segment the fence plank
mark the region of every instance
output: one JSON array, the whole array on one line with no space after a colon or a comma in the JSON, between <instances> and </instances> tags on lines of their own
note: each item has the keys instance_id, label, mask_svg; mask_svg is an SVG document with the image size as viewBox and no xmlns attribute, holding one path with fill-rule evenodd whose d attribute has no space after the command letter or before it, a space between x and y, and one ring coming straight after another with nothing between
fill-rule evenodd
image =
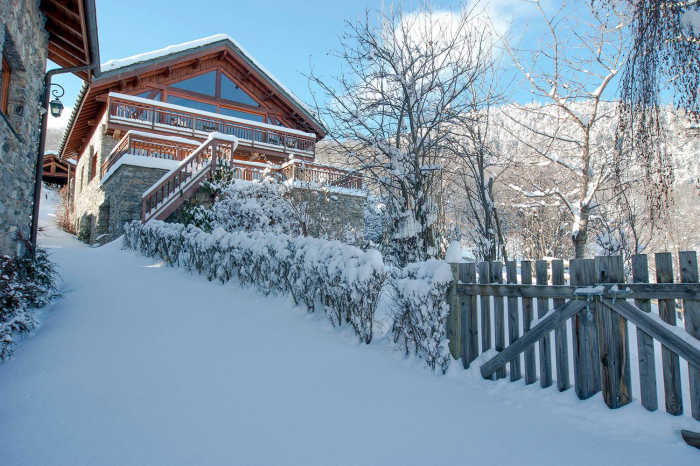
<instances>
[{"instance_id":1,"label":"fence plank","mask_svg":"<svg viewBox=\"0 0 700 466\"><path fill-rule=\"evenodd\" d=\"M599 329L599 352L601 367L601 388L605 402L609 408L616 409L625 405L631 401L631 373L629 361L629 340L627 320L609 308L601 305L598 317ZM596 276L596 283L621 283L625 281L623 256L597 256L595 260Z\"/></svg>"},{"instance_id":2,"label":"fence plank","mask_svg":"<svg viewBox=\"0 0 700 466\"><path fill-rule=\"evenodd\" d=\"M574 357L574 372L575 390L579 398L583 400L591 397L600 390L600 368L598 348L597 317L595 306L591 305L573 317L572 322L572 333ZM595 264L593 259L571 259L570 264L570 283L575 286L586 286L595 284Z\"/></svg>"},{"instance_id":3,"label":"fence plank","mask_svg":"<svg viewBox=\"0 0 700 466\"><path fill-rule=\"evenodd\" d=\"M552 385L552 366L551 343L551 335L548 333L543 336L539 343L540 382L542 387L545 388ZM538 285L548 285L548 262L545 260L536 260L535 267L536 281ZM549 300L545 298L537 298L537 316L540 320L549 310Z\"/></svg>"},{"instance_id":4,"label":"fence plank","mask_svg":"<svg viewBox=\"0 0 700 466\"><path fill-rule=\"evenodd\" d=\"M491 327L491 308L490 301L491 297L487 295L483 295L480 299L481 315L481 341L482 339L481 352L483 353L492 348ZM490 262L478 262L479 280L479 284L488 284L490 281Z\"/></svg>"},{"instance_id":5,"label":"fence plank","mask_svg":"<svg viewBox=\"0 0 700 466\"><path fill-rule=\"evenodd\" d=\"M507 302L508 309L509 345L511 345L520 337L520 329L518 303L517 297L508 297ZM521 370L521 362L519 355L510 361L510 381L516 381L522 379ZM517 273L517 261L513 260L507 262L506 266L507 280L508 283L516 284L518 282Z\"/></svg>"},{"instance_id":6,"label":"fence plank","mask_svg":"<svg viewBox=\"0 0 700 466\"><path fill-rule=\"evenodd\" d=\"M462 361L465 368L468 368L473 360L477 358L479 354L478 329L478 316L477 299L476 295L468 296L460 296L462 303L462 312L461 321L462 329L461 333L462 353ZM460 276L460 281L464 283L476 283L476 263L461 263L459 272Z\"/></svg>"},{"instance_id":7,"label":"fence plank","mask_svg":"<svg viewBox=\"0 0 700 466\"><path fill-rule=\"evenodd\" d=\"M666 411L673 415L681 415L683 412L679 359L678 355L662 344L662 357ZM673 270L672 257L671 253L657 253L655 256L657 282L664 283L670 283L674 281L673 274ZM676 321L675 300L670 299L668 300L659 300L658 308L660 318L667 323L676 326Z\"/></svg>"},{"instance_id":8,"label":"fence plank","mask_svg":"<svg viewBox=\"0 0 700 466\"><path fill-rule=\"evenodd\" d=\"M655 411L658 407L657 385L655 363L655 354L653 338L647 333L637 326L637 339L640 381L641 403L648 411ZM642 254L632 256L632 267L633 281L636 282L648 283L649 279L647 255ZM651 305L650 300L640 299L635 299L635 304L638 308L647 313L651 313Z\"/></svg>"},{"instance_id":9,"label":"fence plank","mask_svg":"<svg viewBox=\"0 0 700 466\"><path fill-rule=\"evenodd\" d=\"M680 276L682 283L696 283L700 281L698 271L697 255L695 251L679 252ZM700 340L700 301L694 300L684 300L683 304L684 316L684 323L686 331L693 337ZM693 366L689 366L689 386L692 417L700 421L700 369Z\"/></svg>"},{"instance_id":10,"label":"fence plank","mask_svg":"<svg viewBox=\"0 0 700 466\"><path fill-rule=\"evenodd\" d=\"M558 391L564 391L570 388L569 362L568 353L568 339L566 323L564 323L555 329L555 344L557 384ZM565 284L564 264L563 260L552 260L552 285L561 285ZM558 308L564 304L566 300L557 298L552 300L552 304L554 308Z\"/></svg>"},{"instance_id":11,"label":"fence plank","mask_svg":"<svg viewBox=\"0 0 700 466\"><path fill-rule=\"evenodd\" d=\"M505 349L505 322L504 299L503 297L493 297L494 304L493 308L494 316L495 344L495 348L499 353ZM503 264L499 261L491 261L491 282L503 284ZM496 378L498 379L505 378L506 374L505 366L500 368L496 372Z\"/></svg>"},{"instance_id":12,"label":"fence plank","mask_svg":"<svg viewBox=\"0 0 700 466\"><path fill-rule=\"evenodd\" d=\"M525 383L532 384L537 380L536 375L536 364L534 348L530 347L524 351L524 361ZM523 297L522 300L523 324L523 338L530 329L533 318L532 298ZM532 262L523 260L521 263L521 283L527 285L532 284Z\"/></svg>"},{"instance_id":13,"label":"fence plank","mask_svg":"<svg viewBox=\"0 0 700 466\"><path fill-rule=\"evenodd\" d=\"M449 263L452 272L453 278L447 297L447 301L449 306L449 310L446 325L447 340L449 340L448 347L452 357L455 359L461 359L461 344L460 340L461 332L461 308L460 297L457 292L457 287L459 280L459 263Z\"/></svg>"},{"instance_id":14,"label":"fence plank","mask_svg":"<svg viewBox=\"0 0 700 466\"><path fill-rule=\"evenodd\" d=\"M526 351L526 348L532 348L545 334L549 333L581 310L585 306L585 302L581 300L572 300L567 302L562 306L553 310L543 319L539 320L536 326L526 333L515 343L491 359L485 362L480 369L482 376L486 378L499 368L503 366L522 352Z\"/></svg>"}]
</instances>

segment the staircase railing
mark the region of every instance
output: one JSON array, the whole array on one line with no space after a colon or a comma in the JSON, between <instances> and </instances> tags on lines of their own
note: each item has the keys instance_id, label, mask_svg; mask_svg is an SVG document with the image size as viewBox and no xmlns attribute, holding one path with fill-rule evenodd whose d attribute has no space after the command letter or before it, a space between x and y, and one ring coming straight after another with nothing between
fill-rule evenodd
<instances>
[{"instance_id":1,"label":"staircase railing","mask_svg":"<svg viewBox=\"0 0 700 466\"><path fill-rule=\"evenodd\" d=\"M142 197L142 222L145 223L153 219L162 220L166 218L196 192L202 182L216 171L216 165L230 165L237 142L229 136L212 134L209 138L181 162L179 166L169 172L144 193Z\"/></svg>"}]
</instances>

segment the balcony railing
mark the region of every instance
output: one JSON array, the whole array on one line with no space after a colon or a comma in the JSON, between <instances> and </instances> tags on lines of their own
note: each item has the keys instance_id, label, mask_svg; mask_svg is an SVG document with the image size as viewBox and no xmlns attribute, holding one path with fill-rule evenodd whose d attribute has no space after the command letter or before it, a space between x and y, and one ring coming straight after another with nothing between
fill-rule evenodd
<instances>
[{"instance_id":1,"label":"balcony railing","mask_svg":"<svg viewBox=\"0 0 700 466\"><path fill-rule=\"evenodd\" d=\"M101 167L101 177L104 177L107 172L116 164L123 155L127 154L164 159L168 160L181 161L199 147L200 143L196 141L187 142L184 140L154 137L138 132L129 131L119 142L112 151Z\"/></svg>"},{"instance_id":2,"label":"balcony railing","mask_svg":"<svg viewBox=\"0 0 700 466\"><path fill-rule=\"evenodd\" d=\"M108 122L120 123L138 128L149 128L197 138L205 138L212 132L235 136L239 139L239 146L288 154L295 153L312 156L315 152L315 135L285 128L212 113L116 93L110 93L108 99Z\"/></svg>"}]
</instances>

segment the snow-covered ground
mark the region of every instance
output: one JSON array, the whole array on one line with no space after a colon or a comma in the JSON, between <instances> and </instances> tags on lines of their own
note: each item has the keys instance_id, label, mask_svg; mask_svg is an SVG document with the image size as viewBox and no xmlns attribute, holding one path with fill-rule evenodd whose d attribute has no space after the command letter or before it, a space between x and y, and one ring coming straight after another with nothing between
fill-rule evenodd
<instances>
[{"instance_id":1,"label":"snow-covered ground","mask_svg":"<svg viewBox=\"0 0 700 466\"><path fill-rule=\"evenodd\" d=\"M18 345L14 358L0 366L0 464L34 465L319 464L495 464L594 464L679 465L700 463L700 453L680 440L679 429L688 427L689 417L673 418L662 411L647 413L637 402L616 411L607 410L600 395L581 403L572 389L564 393L518 383L484 381L476 372L451 369L446 376L435 376L393 352L382 339L366 347L342 331L330 328L324 319L294 308L282 298L266 298L232 284L222 286L120 249L120 241L93 250L51 226L51 206L41 209L47 229L40 242L50 249L63 277L63 298L42 312L41 325L33 336Z\"/></svg>"}]
</instances>

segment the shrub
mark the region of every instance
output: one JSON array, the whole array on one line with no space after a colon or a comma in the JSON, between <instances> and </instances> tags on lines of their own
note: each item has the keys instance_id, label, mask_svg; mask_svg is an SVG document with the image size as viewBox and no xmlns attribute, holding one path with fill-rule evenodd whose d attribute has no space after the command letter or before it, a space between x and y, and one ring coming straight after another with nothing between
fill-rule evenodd
<instances>
[{"instance_id":1,"label":"shrub","mask_svg":"<svg viewBox=\"0 0 700 466\"><path fill-rule=\"evenodd\" d=\"M13 355L15 343L14 335L18 334L21 338L36 327L36 321L32 309L45 305L60 296L56 287L56 280L58 276L54 265L49 259L48 254L44 249L38 248L32 251L30 243L24 242L28 251L24 256L12 257L4 255L0 255L0 359L6 360Z\"/></svg>"},{"instance_id":2,"label":"shrub","mask_svg":"<svg viewBox=\"0 0 700 466\"><path fill-rule=\"evenodd\" d=\"M266 232L226 231L219 227L208 233L193 225L170 224L156 221L144 225L136 221L125 225L124 246L149 257L158 257L171 266L181 266L205 276L210 280L228 281L236 276L242 284L255 285L263 294L278 293L289 293L297 304L305 304L311 313L320 304L333 325L350 324L365 343L371 342L374 316L386 275L381 256L376 250L365 251L334 241Z\"/></svg>"},{"instance_id":3,"label":"shrub","mask_svg":"<svg viewBox=\"0 0 700 466\"><path fill-rule=\"evenodd\" d=\"M438 366L445 373L450 357L446 335L446 322L449 310L447 296L453 276L449 265L445 262L433 259L424 262L412 263L402 269L393 283L395 298L393 313L394 322L393 327L394 342L399 344L408 354L412 347L418 356L424 357L427 363L433 370Z\"/></svg>"}]
</instances>

